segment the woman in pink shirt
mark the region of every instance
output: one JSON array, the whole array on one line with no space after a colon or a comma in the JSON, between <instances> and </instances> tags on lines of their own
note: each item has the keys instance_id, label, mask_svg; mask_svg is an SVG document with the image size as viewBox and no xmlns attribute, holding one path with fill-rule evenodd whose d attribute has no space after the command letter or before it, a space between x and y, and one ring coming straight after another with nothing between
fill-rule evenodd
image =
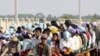
<instances>
[{"instance_id":1,"label":"woman in pink shirt","mask_svg":"<svg viewBox=\"0 0 100 56\"><path fill-rule=\"evenodd\" d=\"M57 33L53 33L53 38L51 40L51 46L52 52L52 56L61 56L59 47L60 41L59 35Z\"/></svg>"}]
</instances>

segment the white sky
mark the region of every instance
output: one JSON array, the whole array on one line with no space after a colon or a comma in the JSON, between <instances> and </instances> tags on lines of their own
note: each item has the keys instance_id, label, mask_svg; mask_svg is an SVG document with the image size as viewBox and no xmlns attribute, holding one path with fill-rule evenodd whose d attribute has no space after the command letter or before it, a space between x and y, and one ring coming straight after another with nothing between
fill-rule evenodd
<instances>
[{"instance_id":1,"label":"white sky","mask_svg":"<svg viewBox=\"0 0 100 56\"><path fill-rule=\"evenodd\" d=\"M23 14L35 14L41 12L45 15L48 16L46 15L51 14L55 16L59 16L65 13L68 14L73 14L77 15L78 13L78 0L18 0L18 13ZM100 15L100 0L81 0L81 9L82 13L81 11L82 15L84 15L92 14L96 13ZM0 15L9 15L7 14L13 15L14 13L14 0L0 0Z\"/></svg>"}]
</instances>

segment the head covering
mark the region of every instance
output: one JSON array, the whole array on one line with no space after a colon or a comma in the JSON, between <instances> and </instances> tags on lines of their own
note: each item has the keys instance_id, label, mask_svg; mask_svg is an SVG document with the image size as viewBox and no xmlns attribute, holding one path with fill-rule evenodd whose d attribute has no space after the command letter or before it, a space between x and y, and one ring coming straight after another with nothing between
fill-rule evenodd
<instances>
[{"instance_id":1,"label":"head covering","mask_svg":"<svg viewBox=\"0 0 100 56\"><path fill-rule=\"evenodd\" d=\"M18 40L18 38L17 37L13 37L12 36L11 41L17 42Z\"/></svg>"},{"instance_id":2,"label":"head covering","mask_svg":"<svg viewBox=\"0 0 100 56\"><path fill-rule=\"evenodd\" d=\"M42 28L46 29L47 28L46 24L42 23L41 23L38 25Z\"/></svg>"},{"instance_id":3,"label":"head covering","mask_svg":"<svg viewBox=\"0 0 100 56\"><path fill-rule=\"evenodd\" d=\"M73 34L76 33L76 29L75 29L71 27L69 27L68 31Z\"/></svg>"},{"instance_id":4,"label":"head covering","mask_svg":"<svg viewBox=\"0 0 100 56\"><path fill-rule=\"evenodd\" d=\"M97 27L97 22L93 22L92 25L96 27Z\"/></svg>"},{"instance_id":5,"label":"head covering","mask_svg":"<svg viewBox=\"0 0 100 56\"><path fill-rule=\"evenodd\" d=\"M32 30L32 24L27 24L27 28L31 30Z\"/></svg>"},{"instance_id":6,"label":"head covering","mask_svg":"<svg viewBox=\"0 0 100 56\"><path fill-rule=\"evenodd\" d=\"M58 33L58 28L54 26L51 26L50 28L52 35L54 33Z\"/></svg>"},{"instance_id":7,"label":"head covering","mask_svg":"<svg viewBox=\"0 0 100 56\"><path fill-rule=\"evenodd\" d=\"M85 21L82 25L82 27L86 28L86 24L87 24Z\"/></svg>"},{"instance_id":8,"label":"head covering","mask_svg":"<svg viewBox=\"0 0 100 56\"><path fill-rule=\"evenodd\" d=\"M71 37L71 34L67 31L66 30L63 34L63 38L65 39L69 39L67 38Z\"/></svg>"},{"instance_id":9,"label":"head covering","mask_svg":"<svg viewBox=\"0 0 100 56\"><path fill-rule=\"evenodd\" d=\"M46 24L42 23L39 23L39 27L43 30L42 31L47 28Z\"/></svg>"},{"instance_id":10,"label":"head covering","mask_svg":"<svg viewBox=\"0 0 100 56\"><path fill-rule=\"evenodd\" d=\"M9 33L8 29L4 35L5 38L10 38L11 36L10 31Z\"/></svg>"},{"instance_id":11,"label":"head covering","mask_svg":"<svg viewBox=\"0 0 100 56\"><path fill-rule=\"evenodd\" d=\"M80 30L80 32L86 32L85 28L81 26L78 26L78 27Z\"/></svg>"},{"instance_id":12,"label":"head covering","mask_svg":"<svg viewBox=\"0 0 100 56\"><path fill-rule=\"evenodd\" d=\"M32 25L31 28L32 31L36 30L35 29L35 25Z\"/></svg>"},{"instance_id":13,"label":"head covering","mask_svg":"<svg viewBox=\"0 0 100 56\"><path fill-rule=\"evenodd\" d=\"M87 27L91 27L90 23L88 22L86 22L82 24L82 27L87 28Z\"/></svg>"}]
</instances>

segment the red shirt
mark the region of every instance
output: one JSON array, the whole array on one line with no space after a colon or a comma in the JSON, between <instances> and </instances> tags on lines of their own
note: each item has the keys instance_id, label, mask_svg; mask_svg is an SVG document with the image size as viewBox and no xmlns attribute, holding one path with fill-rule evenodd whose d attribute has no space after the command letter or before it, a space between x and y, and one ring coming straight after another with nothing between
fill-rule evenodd
<instances>
[{"instance_id":1,"label":"red shirt","mask_svg":"<svg viewBox=\"0 0 100 56\"><path fill-rule=\"evenodd\" d=\"M42 56L43 54L43 45L41 43L39 46L39 56Z\"/></svg>"},{"instance_id":2,"label":"red shirt","mask_svg":"<svg viewBox=\"0 0 100 56\"><path fill-rule=\"evenodd\" d=\"M90 34L87 30L86 34L89 41L91 36Z\"/></svg>"}]
</instances>

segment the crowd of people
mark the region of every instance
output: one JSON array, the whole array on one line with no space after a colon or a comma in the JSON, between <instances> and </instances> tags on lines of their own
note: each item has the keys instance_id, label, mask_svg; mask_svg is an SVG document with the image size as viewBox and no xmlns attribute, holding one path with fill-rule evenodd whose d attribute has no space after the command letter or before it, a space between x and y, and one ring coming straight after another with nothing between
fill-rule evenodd
<instances>
[{"instance_id":1,"label":"crowd of people","mask_svg":"<svg viewBox=\"0 0 100 56\"><path fill-rule=\"evenodd\" d=\"M95 22L85 22L79 25L73 23L69 20L65 20L65 22L58 25L56 21L51 21L51 24L47 24L43 23L36 24L25 26L18 26L17 29L15 27L11 26L10 26L8 30L5 31L7 32L2 32L2 28L0 28L0 56L75 56L79 53L87 50L91 48L96 47L93 51L89 51L85 54L81 54L81 56L97 56L98 53L100 48L98 46L100 39L99 37L100 33L98 28L98 24Z\"/></svg>"}]
</instances>

